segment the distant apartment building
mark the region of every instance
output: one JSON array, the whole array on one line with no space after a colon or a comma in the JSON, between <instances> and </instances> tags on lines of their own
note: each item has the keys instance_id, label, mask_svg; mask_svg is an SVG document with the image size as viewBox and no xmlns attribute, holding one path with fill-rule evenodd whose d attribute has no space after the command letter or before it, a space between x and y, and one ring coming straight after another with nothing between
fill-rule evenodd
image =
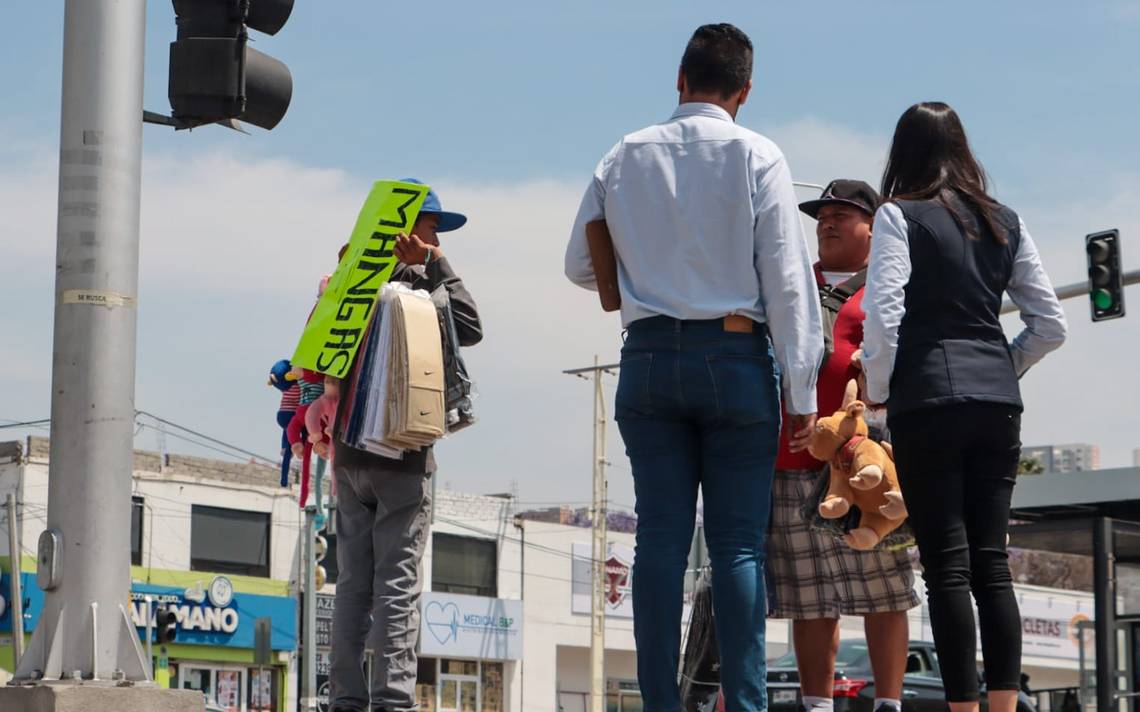
<instances>
[{"instance_id":1,"label":"distant apartment building","mask_svg":"<svg viewBox=\"0 0 1140 712\"><path fill-rule=\"evenodd\" d=\"M1044 472L1073 472L1100 469L1100 451L1098 446L1085 443L1071 443L1024 447L1022 451L1023 457L1033 459L1040 463Z\"/></svg>"}]
</instances>

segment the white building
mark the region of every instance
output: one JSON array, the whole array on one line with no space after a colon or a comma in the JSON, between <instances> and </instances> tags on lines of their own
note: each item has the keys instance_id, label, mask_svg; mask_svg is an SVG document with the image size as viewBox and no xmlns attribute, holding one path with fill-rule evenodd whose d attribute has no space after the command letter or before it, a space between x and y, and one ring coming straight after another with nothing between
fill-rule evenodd
<instances>
[{"instance_id":1,"label":"white building","mask_svg":"<svg viewBox=\"0 0 1140 712\"><path fill-rule=\"evenodd\" d=\"M177 638L166 646L155 646L156 680L172 687L200 689L229 710L269 712L296 709L297 631L296 583L296 553L302 515L297 503L297 487L280 488L275 468L172 455L164 460L154 453L135 452L131 520L122 524L130 528L132 564L131 613L141 632L146 620L145 595L173 607L178 616ZM46 438L32 437L23 443L0 443L0 503L13 491L18 501L23 597L27 602L24 625L29 637L39 621L44 595L36 585L34 552L38 535L46 528L49 444ZM273 665L263 669L253 666L253 620L261 616L272 618ZM0 618L0 683L12 672L11 605ZM6 518L0 537L0 553L10 562ZM8 562L0 595L8 598Z\"/></svg>"},{"instance_id":2,"label":"white building","mask_svg":"<svg viewBox=\"0 0 1140 712\"><path fill-rule=\"evenodd\" d=\"M1023 447L1022 452L1023 456L1034 459L1040 462L1045 472L1073 472L1100 469L1100 451L1097 445L1082 443L1071 443Z\"/></svg>"}]
</instances>

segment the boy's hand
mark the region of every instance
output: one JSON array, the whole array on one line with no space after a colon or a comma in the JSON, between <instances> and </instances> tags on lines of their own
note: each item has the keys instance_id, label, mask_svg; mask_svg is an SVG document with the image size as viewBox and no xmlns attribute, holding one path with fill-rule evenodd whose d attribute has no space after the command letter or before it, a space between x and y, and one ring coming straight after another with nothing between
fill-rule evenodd
<instances>
[{"instance_id":1,"label":"boy's hand","mask_svg":"<svg viewBox=\"0 0 1140 712\"><path fill-rule=\"evenodd\" d=\"M423 265L430 252L432 261L438 260L443 255L439 247L427 244L416 234L407 235L401 232L397 237L397 241L394 250L397 257L402 263L409 265Z\"/></svg>"}]
</instances>

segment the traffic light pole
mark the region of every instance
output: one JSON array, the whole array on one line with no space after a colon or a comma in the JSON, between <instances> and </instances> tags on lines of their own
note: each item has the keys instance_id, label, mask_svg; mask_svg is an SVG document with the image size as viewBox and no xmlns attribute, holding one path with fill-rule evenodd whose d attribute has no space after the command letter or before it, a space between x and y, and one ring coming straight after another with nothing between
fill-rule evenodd
<instances>
[{"instance_id":1,"label":"traffic light pole","mask_svg":"<svg viewBox=\"0 0 1140 712\"><path fill-rule=\"evenodd\" d=\"M302 569L304 591L302 612L304 637L302 643L302 676L300 709L304 712L309 712L317 709L316 698L317 694L316 681L316 568L314 543L316 535L315 523L316 509L314 505L306 505L304 512L304 523L302 549L303 562Z\"/></svg>"},{"instance_id":2,"label":"traffic light pole","mask_svg":"<svg viewBox=\"0 0 1140 712\"><path fill-rule=\"evenodd\" d=\"M1056 297L1060 300L1064 300L1079 297L1087 297L1091 288L1090 282L1086 281L1074 283L1055 288ZM1121 286L1140 284L1140 269L1122 273ZM1007 299L1000 310L1002 314L1018 312L1017 306Z\"/></svg>"},{"instance_id":3,"label":"traffic light pole","mask_svg":"<svg viewBox=\"0 0 1140 712\"><path fill-rule=\"evenodd\" d=\"M147 681L148 675L138 638L124 605L130 587L129 530L122 524L130 519L133 439L145 15L145 0L66 0L65 13L52 382L50 468L47 527L39 546L39 584L46 592L43 612L28 649L17 668L15 680L66 679Z\"/></svg>"}]
</instances>

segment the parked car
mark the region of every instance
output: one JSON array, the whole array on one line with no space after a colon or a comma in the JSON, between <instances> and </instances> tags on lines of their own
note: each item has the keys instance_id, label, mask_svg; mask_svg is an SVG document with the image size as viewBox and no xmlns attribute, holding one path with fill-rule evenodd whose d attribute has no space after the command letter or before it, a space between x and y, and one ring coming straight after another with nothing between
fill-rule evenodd
<instances>
[{"instance_id":1,"label":"parked car","mask_svg":"<svg viewBox=\"0 0 1140 712\"><path fill-rule=\"evenodd\" d=\"M839 646L833 692L836 712L873 712L875 688L866 641L851 639L841 641ZM934 644L929 642L912 641L909 646L906 670L904 677L902 706L903 712L945 712L947 708ZM770 662L768 666L768 709L772 712L797 712L800 708L799 678L794 653L790 652ZM1020 693L1017 712L1035 712L1035 708L1027 695ZM987 707L983 685L981 709L986 711Z\"/></svg>"}]
</instances>

